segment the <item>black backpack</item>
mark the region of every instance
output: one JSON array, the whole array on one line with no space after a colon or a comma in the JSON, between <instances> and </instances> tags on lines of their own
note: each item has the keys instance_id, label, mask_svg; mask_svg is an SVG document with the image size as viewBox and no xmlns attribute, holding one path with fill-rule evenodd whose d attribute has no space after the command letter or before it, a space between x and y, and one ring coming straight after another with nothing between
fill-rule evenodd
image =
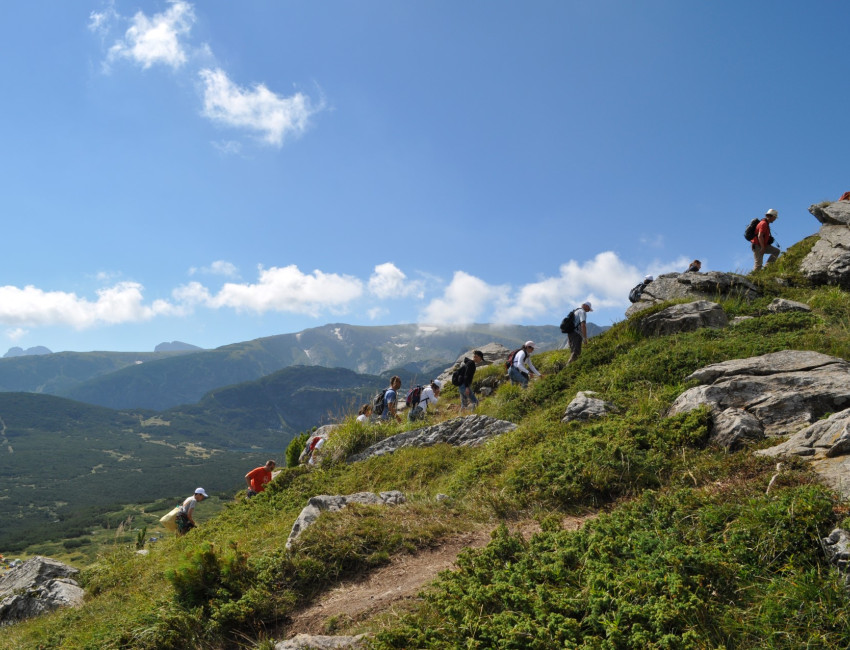
<instances>
[{"instance_id":1,"label":"black backpack","mask_svg":"<svg viewBox=\"0 0 850 650\"><path fill-rule=\"evenodd\" d=\"M643 282L641 282L632 289L629 293L628 298L631 303L635 303L639 301L645 286Z\"/></svg>"},{"instance_id":2,"label":"black backpack","mask_svg":"<svg viewBox=\"0 0 850 650\"><path fill-rule=\"evenodd\" d=\"M465 374L463 364L453 371L451 378L451 383L456 386L460 386Z\"/></svg>"},{"instance_id":3,"label":"black backpack","mask_svg":"<svg viewBox=\"0 0 850 650\"><path fill-rule=\"evenodd\" d=\"M575 311L571 311L562 321L560 325L560 331L565 334L573 333L576 329L575 315Z\"/></svg>"},{"instance_id":4,"label":"black backpack","mask_svg":"<svg viewBox=\"0 0 850 650\"><path fill-rule=\"evenodd\" d=\"M755 218L751 220L747 226L744 232L744 236L746 240L751 242L756 236L756 228L762 219Z\"/></svg>"},{"instance_id":5,"label":"black backpack","mask_svg":"<svg viewBox=\"0 0 850 650\"><path fill-rule=\"evenodd\" d=\"M372 411L374 415L378 416L382 415L385 408L385 395L388 389L384 389L379 392L373 399L372 404Z\"/></svg>"}]
</instances>

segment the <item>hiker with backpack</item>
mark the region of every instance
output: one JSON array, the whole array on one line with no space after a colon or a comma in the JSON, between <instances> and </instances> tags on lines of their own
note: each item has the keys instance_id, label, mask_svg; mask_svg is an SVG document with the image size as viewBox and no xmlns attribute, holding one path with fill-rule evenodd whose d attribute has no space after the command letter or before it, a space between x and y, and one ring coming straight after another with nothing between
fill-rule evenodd
<instances>
[{"instance_id":1,"label":"hiker with backpack","mask_svg":"<svg viewBox=\"0 0 850 650\"><path fill-rule=\"evenodd\" d=\"M757 220L753 220L748 227L744 235L751 241L754 258L754 265L753 272L758 271L762 268L764 255L768 254L770 255L766 263L769 264L773 263L780 253L779 247L773 246L774 239L771 234L770 226L778 217L778 212L774 209L769 209L765 214L764 218L758 221L753 229L753 223ZM747 237L752 231L753 237Z\"/></svg>"},{"instance_id":2,"label":"hiker with backpack","mask_svg":"<svg viewBox=\"0 0 850 650\"><path fill-rule=\"evenodd\" d=\"M568 346L571 351L571 355L568 361L568 364L573 362L580 356L583 343L588 341L586 322L586 313L592 311L591 303L587 300L580 307L575 309L564 320L569 324L571 321L572 327L565 329L562 322L562 331L567 332L567 337L564 348ZM653 276L646 276L650 278Z\"/></svg>"},{"instance_id":3,"label":"hiker with backpack","mask_svg":"<svg viewBox=\"0 0 850 650\"><path fill-rule=\"evenodd\" d=\"M304 448L299 456L299 464L316 465L319 458L321 449L327 441L326 434L312 435L308 438Z\"/></svg>"},{"instance_id":4,"label":"hiker with backpack","mask_svg":"<svg viewBox=\"0 0 850 650\"><path fill-rule=\"evenodd\" d=\"M389 388L383 390L376 395L372 403L372 420L388 421L391 416L398 421L401 421L396 412L397 408L398 392L402 386L402 382L400 376L392 376Z\"/></svg>"},{"instance_id":5,"label":"hiker with backpack","mask_svg":"<svg viewBox=\"0 0 850 650\"><path fill-rule=\"evenodd\" d=\"M507 361L509 365L508 372L508 376L512 384L520 384L523 388L527 388L529 380L530 373L534 373L537 377L542 377L542 375L531 362L530 357L535 348L533 341L527 341L522 347L512 352Z\"/></svg>"},{"instance_id":6,"label":"hiker with backpack","mask_svg":"<svg viewBox=\"0 0 850 650\"><path fill-rule=\"evenodd\" d=\"M442 386L442 381L434 379L425 387L419 386L413 387L408 393L406 400L407 405L409 409L408 414L409 421L416 421L424 418L429 404L436 404L440 394Z\"/></svg>"},{"instance_id":7,"label":"hiker with backpack","mask_svg":"<svg viewBox=\"0 0 850 650\"><path fill-rule=\"evenodd\" d=\"M701 260L695 259L689 266L685 273L699 273L701 270Z\"/></svg>"},{"instance_id":8,"label":"hiker with backpack","mask_svg":"<svg viewBox=\"0 0 850 650\"><path fill-rule=\"evenodd\" d=\"M635 303L639 301L644 290L654 279L652 275L646 275L643 281L630 290L628 298L631 303ZM565 341L564 348L567 346L567 341Z\"/></svg>"},{"instance_id":9,"label":"hiker with backpack","mask_svg":"<svg viewBox=\"0 0 850 650\"><path fill-rule=\"evenodd\" d=\"M245 479L248 487L246 497L250 498L265 490L265 486L272 480L272 475L276 465L275 460L268 460L264 466L257 467L246 474Z\"/></svg>"},{"instance_id":10,"label":"hiker with backpack","mask_svg":"<svg viewBox=\"0 0 850 650\"><path fill-rule=\"evenodd\" d=\"M195 490L194 494L184 500L179 509L176 516L177 534L182 536L197 526L193 516L194 509L197 503L204 500L208 495L203 488L200 487Z\"/></svg>"},{"instance_id":11,"label":"hiker with backpack","mask_svg":"<svg viewBox=\"0 0 850 650\"><path fill-rule=\"evenodd\" d=\"M473 351L473 360L465 356L459 367L452 373L452 383L457 386L461 399L461 411L471 406L472 410L478 406L478 401L472 389L472 385L477 363L484 363L484 354L479 350Z\"/></svg>"}]
</instances>

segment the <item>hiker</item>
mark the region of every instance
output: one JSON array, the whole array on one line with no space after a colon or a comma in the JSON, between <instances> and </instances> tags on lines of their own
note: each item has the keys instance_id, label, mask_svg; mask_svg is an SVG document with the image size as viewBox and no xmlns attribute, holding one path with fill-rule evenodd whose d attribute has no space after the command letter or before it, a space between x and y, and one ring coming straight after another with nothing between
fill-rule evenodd
<instances>
[{"instance_id":1,"label":"hiker","mask_svg":"<svg viewBox=\"0 0 850 650\"><path fill-rule=\"evenodd\" d=\"M274 460L268 460L264 466L257 467L246 474L245 479L248 486L247 493L247 498L251 498L257 494L264 491L266 484L272 480L272 473L275 468L276 464Z\"/></svg>"},{"instance_id":2,"label":"hiker","mask_svg":"<svg viewBox=\"0 0 850 650\"><path fill-rule=\"evenodd\" d=\"M642 294L645 289L654 279L652 275L646 275L643 281L634 287L630 290L628 298L631 303L635 303L639 301ZM567 339L565 343L564 347L566 347Z\"/></svg>"},{"instance_id":3,"label":"hiker","mask_svg":"<svg viewBox=\"0 0 850 650\"><path fill-rule=\"evenodd\" d=\"M760 221L756 227L756 236L751 240L754 259L754 266L753 271L758 271L762 268L764 255L769 253L770 255L766 263L771 264L777 258L780 253L779 247L773 246L774 239L771 235L770 225L778 218L778 212L774 209L769 209L765 214L764 218Z\"/></svg>"},{"instance_id":4,"label":"hiker","mask_svg":"<svg viewBox=\"0 0 850 650\"><path fill-rule=\"evenodd\" d=\"M436 379L431 381L429 385L422 388L419 396L419 400L417 404L413 405L408 414L408 419L411 421L419 420L424 418L429 404L436 404L440 394L442 386L442 382Z\"/></svg>"},{"instance_id":5,"label":"hiker","mask_svg":"<svg viewBox=\"0 0 850 650\"><path fill-rule=\"evenodd\" d=\"M321 434L316 435L314 434L308 438L304 448L299 456L299 464L316 465L318 461L319 453L326 442L326 436Z\"/></svg>"},{"instance_id":6,"label":"hiker","mask_svg":"<svg viewBox=\"0 0 850 650\"><path fill-rule=\"evenodd\" d=\"M848 191L843 193L841 197L840 196L839 201L850 201L850 191Z\"/></svg>"},{"instance_id":7,"label":"hiker","mask_svg":"<svg viewBox=\"0 0 850 650\"><path fill-rule=\"evenodd\" d=\"M575 361L581 355L582 344L588 340L586 322L586 313L592 311L591 303L588 301L583 303L581 307L573 310L573 317L576 323L575 329L568 334L567 340L571 354L568 363Z\"/></svg>"},{"instance_id":8,"label":"hiker","mask_svg":"<svg viewBox=\"0 0 850 650\"><path fill-rule=\"evenodd\" d=\"M527 388L530 373L533 373L539 377L543 376L531 362L530 357L535 348L533 341L526 341L524 345L518 350L514 356L508 372L509 378L512 384L516 383L520 384L523 388Z\"/></svg>"},{"instance_id":9,"label":"hiker","mask_svg":"<svg viewBox=\"0 0 850 650\"><path fill-rule=\"evenodd\" d=\"M208 495L203 488L200 487L195 490L194 494L184 500L176 516L177 531L178 535L182 536L197 526L192 515L197 502L203 501Z\"/></svg>"},{"instance_id":10,"label":"hiker","mask_svg":"<svg viewBox=\"0 0 850 650\"><path fill-rule=\"evenodd\" d=\"M397 408L398 392L402 385L401 377L393 376L390 381L390 386L383 391L383 401L384 405L383 410L377 417L383 421L387 421L392 417L400 421L396 412Z\"/></svg>"},{"instance_id":11,"label":"hiker","mask_svg":"<svg viewBox=\"0 0 850 650\"><path fill-rule=\"evenodd\" d=\"M358 415L355 422L365 423L364 424L369 422L372 412L372 405L369 403L364 403L358 411Z\"/></svg>"},{"instance_id":12,"label":"hiker","mask_svg":"<svg viewBox=\"0 0 850 650\"><path fill-rule=\"evenodd\" d=\"M695 258L686 271L686 273L699 273L701 269L701 261Z\"/></svg>"},{"instance_id":13,"label":"hiker","mask_svg":"<svg viewBox=\"0 0 850 650\"><path fill-rule=\"evenodd\" d=\"M469 407L475 409L478 405L478 401L472 389L472 384L477 364L484 363L484 354L479 350L474 350L472 360L465 356L458 371L458 388L461 399L461 411Z\"/></svg>"}]
</instances>

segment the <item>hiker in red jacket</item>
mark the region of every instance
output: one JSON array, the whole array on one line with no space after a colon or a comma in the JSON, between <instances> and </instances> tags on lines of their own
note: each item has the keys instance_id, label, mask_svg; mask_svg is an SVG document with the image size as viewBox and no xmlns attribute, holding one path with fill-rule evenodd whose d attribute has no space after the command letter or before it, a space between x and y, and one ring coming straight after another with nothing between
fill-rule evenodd
<instances>
[{"instance_id":1,"label":"hiker in red jacket","mask_svg":"<svg viewBox=\"0 0 850 650\"><path fill-rule=\"evenodd\" d=\"M751 240L754 259L754 265L753 272L762 269L764 254L770 254L766 264L773 263L780 253L780 249L772 245L774 240L771 234L770 226L778 217L778 212L774 209L770 209L765 213L765 217L759 223L756 228L756 236Z\"/></svg>"},{"instance_id":2,"label":"hiker in red jacket","mask_svg":"<svg viewBox=\"0 0 850 650\"><path fill-rule=\"evenodd\" d=\"M265 490L266 484L272 480L272 473L276 466L275 461L269 459L264 466L258 467L252 470L245 475L245 479L248 487L247 492L247 497L249 498Z\"/></svg>"}]
</instances>

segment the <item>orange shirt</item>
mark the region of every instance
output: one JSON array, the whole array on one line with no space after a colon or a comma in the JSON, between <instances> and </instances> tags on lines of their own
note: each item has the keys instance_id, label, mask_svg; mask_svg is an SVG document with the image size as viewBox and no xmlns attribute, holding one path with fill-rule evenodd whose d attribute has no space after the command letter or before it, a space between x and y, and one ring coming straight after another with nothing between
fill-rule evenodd
<instances>
[{"instance_id":1,"label":"orange shirt","mask_svg":"<svg viewBox=\"0 0 850 650\"><path fill-rule=\"evenodd\" d=\"M258 493L264 491L265 485L271 481L272 477L272 472L267 470L263 465L249 472L246 476L249 480L251 490Z\"/></svg>"}]
</instances>

